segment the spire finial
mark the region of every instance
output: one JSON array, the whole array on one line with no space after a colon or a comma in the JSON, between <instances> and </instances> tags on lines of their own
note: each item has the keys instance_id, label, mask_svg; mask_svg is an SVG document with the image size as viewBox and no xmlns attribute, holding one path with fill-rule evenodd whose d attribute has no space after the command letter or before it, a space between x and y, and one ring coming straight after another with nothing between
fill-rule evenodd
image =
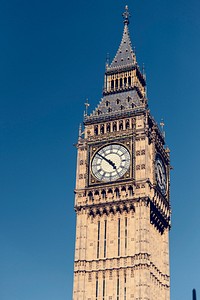
<instances>
[{"instance_id":1,"label":"spire finial","mask_svg":"<svg viewBox=\"0 0 200 300\"><path fill-rule=\"evenodd\" d=\"M131 16L128 10L128 5L125 6L125 11L122 15L124 19L124 24L128 25L129 23L129 17Z\"/></svg>"},{"instance_id":2,"label":"spire finial","mask_svg":"<svg viewBox=\"0 0 200 300\"><path fill-rule=\"evenodd\" d=\"M108 67L110 62L110 57L109 53L107 53L106 58L106 67Z\"/></svg>"},{"instance_id":3,"label":"spire finial","mask_svg":"<svg viewBox=\"0 0 200 300\"><path fill-rule=\"evenodd\" d=\"M165 124L163 119L162 117L160 124L162 133L164 138L165 138L165 133L164 128Z\"/></svg>"},{"instance_id":4,"label":"spire finial","mask_svg":"<svg viewBox=\"0 0 200 300\"><path fill-rule=\"evenodd\" d=\"M88 100L87 98L85 104L84 102L85 107L85 111L84 115L87 116L88 112L88 108L90 105L88 101Z\"/></svg>"},{"instance_id":5,"label":"spire finial","mask_svg":"<svg viewBox=\"0 0 200 300\"><path fill-rule=\"evenodd\" d=\"M82 128L82 126L80 122L79 129L79 138L81 138Z\"/></svg>"}]
</instances>

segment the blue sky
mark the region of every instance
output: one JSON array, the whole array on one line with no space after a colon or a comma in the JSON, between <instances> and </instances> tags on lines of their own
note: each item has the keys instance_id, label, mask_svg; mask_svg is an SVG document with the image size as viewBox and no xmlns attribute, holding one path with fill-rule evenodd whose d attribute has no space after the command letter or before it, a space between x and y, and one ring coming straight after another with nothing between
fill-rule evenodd
<instances>
[{"instance_id":1,"label":"blue sky","mask_svg":"<svg viewBox=\"0 0 200 300\"><path fill-rule=\"evenodd\" d=\"M129 5L132 18L129 26L132 43L135 47L139 65L145 64L147 77L149 105L152 113L158 122L164 117L167 143L171 150L171 163L174 168L171 177L172 229L170 235L171 287L171 300L192 299L192 288L197 288L197 296L200 296L199 282L200 278L200 216L199 174L200 166L199 152L200 125L199 121L200 101L199 89L200 75L200 20L199 16L200 2L196 0L133 1L105 0L99 1L29 0L2 0L0 4L0 130L0 190L1 200L0 219L0 299L5 300L65 300L72 299L73 261L75 230L75 214L73 210L76 160L76 150L73 145L77 140L79 124L82 120L85 98L89 99L91 110L95 107L101 98L106 54L113 58L120 43L123 29L122 14L125 4Z\"/></svg>"}]
</instances>

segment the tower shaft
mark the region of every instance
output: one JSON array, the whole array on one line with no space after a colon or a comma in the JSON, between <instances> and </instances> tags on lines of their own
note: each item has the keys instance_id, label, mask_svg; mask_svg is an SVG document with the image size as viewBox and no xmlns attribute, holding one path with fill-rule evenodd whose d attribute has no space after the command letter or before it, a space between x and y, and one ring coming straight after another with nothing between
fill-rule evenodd
<instances>
[{"instance_id":1,"label":"tower shaft","mask_svg":"<svg viewBox=\"0 0 200 300\"><path fill-rule=\"evenodd\" d=\"M90 115L86 114L84 120L84 136L79 136L77 147L78 154L75 195L76 227L76 234L73 300L170 300L169 253L170 207L169 197L170 191L170 180L169 176L170 164L169 149L165 148L164 137L148 108L145 90L146 81L138 66L131 44L128 29L129 15L127 6L124 15L124 30L121 44L112 63L106 67L103 97L97 107Z\"/></svg>"}]
</instances>

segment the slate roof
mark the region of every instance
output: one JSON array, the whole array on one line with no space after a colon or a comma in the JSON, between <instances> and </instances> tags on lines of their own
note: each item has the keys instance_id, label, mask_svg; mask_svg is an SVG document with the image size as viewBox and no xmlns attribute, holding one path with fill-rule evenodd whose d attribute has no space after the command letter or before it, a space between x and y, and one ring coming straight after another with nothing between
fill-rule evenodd
<instances>
[{"instance_id":1,"label":"slate roof","mask_svg":"<svg viewBox=\"0 0 200 300\"><path fill-rule=\"evenodd\" d=\"M89 116L85 116L85 121L90 121L88 120L96 119L113 115L123 115L129 112L129 113L134 112L137 108L141 107L141 99L138 94L136 90L131 90L129 91L124 91L123 93L119 93L111 94L104 96L100 101L100 102L96 108Z\"/></svg>"},{"instance_id":2,"label":"slate roof","mask_svg":"<svg viewBox=\"0 0 200 300\"><path fill-rule=\"evenodd\" d=\"M129 33L128 25L126 22L124 25L124 29L122 39L120 45L116 54L110 66L107 66L107 71L109 71L126 67L135 66L136 62L136 57L134 51L133 51Z\"/></svg>"},{"instance_id":3,"label":"slate roof","mask_svg":"<svg viewBox=\"0 0 200 300\"><path fill-rule=\"evenodd\" d=\"M121 111L125 109L129 110L136 106L138 106L140 103L140 99L135 89L130 91L124 92L122 93L112 94L104 96L97 107L93 113L93 114L100 115L98 114L103 114L111 112L116 112Z\"/></svg>"}]
</instances>

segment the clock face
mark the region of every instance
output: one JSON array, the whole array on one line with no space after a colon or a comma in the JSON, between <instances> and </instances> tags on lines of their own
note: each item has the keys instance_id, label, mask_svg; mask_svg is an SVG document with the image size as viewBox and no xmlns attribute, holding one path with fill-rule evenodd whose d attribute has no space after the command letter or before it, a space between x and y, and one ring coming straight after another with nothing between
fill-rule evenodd
<instances>
[{"instance_id":1,"label":"clock face","mask_svg":"<svg viewBox=\"0 0 200 300\"><path fill-rule=\"evenodd\" d=\"M163 162L159 154L158 156L157 154L155 166L156 177L157 183L162 193L165 194L166 192L167 187L167 183L166 170Z\"/></svg>"},{"instance_id":2,"label":"clock face","mask_svg":"<svg viewBox=\"0 0 200 300\"><path fill-rule=\"evenodd\" d=\"M95 153L94 157L93 157L91 166L93 175L99 180L102 181L107 182L116 180L120 178L129 170L130 164L130 154L127 148L119 144L111 144L104 147L103 147Z\"/></svg>"}]
</instances>

